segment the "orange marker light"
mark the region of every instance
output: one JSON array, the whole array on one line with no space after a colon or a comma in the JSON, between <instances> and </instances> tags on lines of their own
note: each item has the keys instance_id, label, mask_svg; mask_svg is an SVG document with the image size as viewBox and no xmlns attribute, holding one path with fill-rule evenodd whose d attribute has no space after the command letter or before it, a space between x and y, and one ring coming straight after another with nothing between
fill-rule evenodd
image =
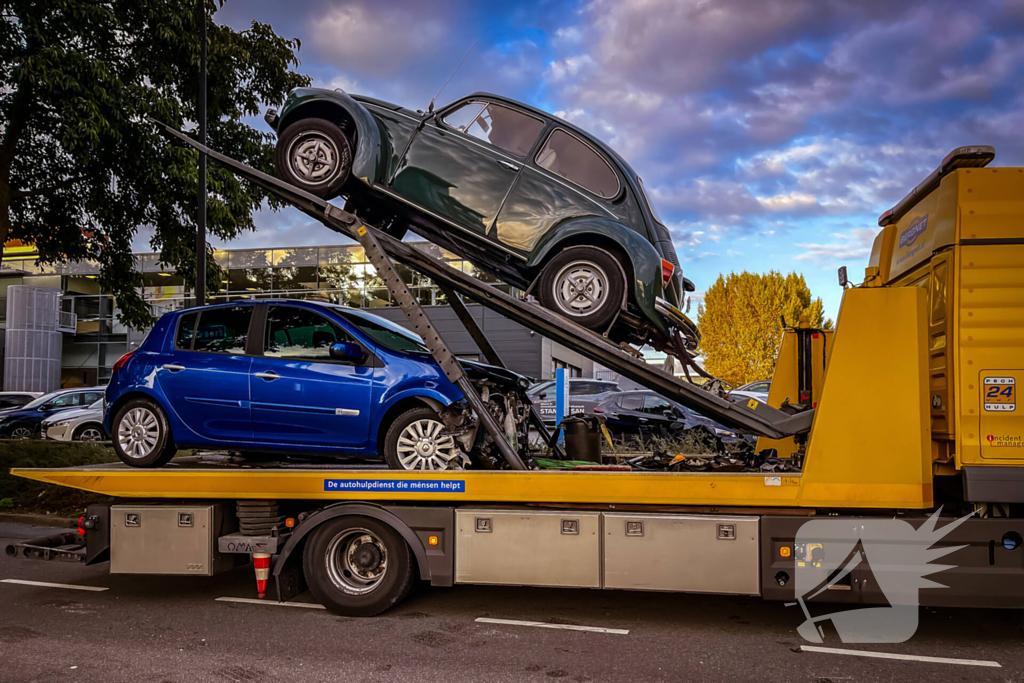
<instances>
[{"instance_id":1,"label":"orange marker light","mask_svg":"<svg viewBox=\"0 0 1024 683\"><path fill-rule=\"evenodd\" d=\"M439 540L438 536L432 535L428 537L428 545L433 546L437 546L439 542Z\"/></svg>"},{"instance_id":2,"label":"orange marker light","mask_svg":"<svg viewBox=\"0 0 1024 683\"><path fill-rule=\"evenodd\" d=\"M791 553L791 548L787 546L781 546L779 552L781 557L786 558L790 557Z\"/></svg>"},{"instance_id":3,"label":"orange marker light","mask_svg":"<svg viewBox=\"0 0 1024 683\"><path fill-rule=\"evenodd\" d=\"M294 528L295 524L295 519L290 517L289 517L285 519L285 524L286 528Z\"/></svg>"}]
</instances>

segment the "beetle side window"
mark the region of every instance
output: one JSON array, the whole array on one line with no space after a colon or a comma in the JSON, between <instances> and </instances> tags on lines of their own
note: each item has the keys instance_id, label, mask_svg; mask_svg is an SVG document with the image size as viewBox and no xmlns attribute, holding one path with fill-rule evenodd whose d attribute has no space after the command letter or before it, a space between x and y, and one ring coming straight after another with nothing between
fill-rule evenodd
<instances>
[{"instance_id":1,"label":"beetle side window","mask_svg":"<svg viewBox=\"0 0 1024 683\"><path fill-rule=\"evenodd\" d=\"M179 350L191 350L198 313L188 313L179 318L177 334L175 340L175 347Z\"/></svg>"},{"instance_id":2,"label":"beetle side window","mask_svg":"<svg viewBox=\"0 0 1024 683\"><path fill-rule=\"evenodd\" d=\"M489 143L514 155L522 157L528 153L545 125L543 121L515 110L492 103L487 103L469 125L462 129L467 134Z\"/></svg>"},{"instance_id":3,"label":"beetle side window","mask_svg":"<svg viewBox=\"0 0 1024 683\"><path fill-rule=\"evenodd\" d=\"M605 199L611 199L619 194L619 179L607 162L593 149L565 131L557 128L550 136L536 158L537 165Z\"/></svg>"},{"instance_id":4,"label":"beetle side window","mask_svg":"<svg viewBox=\"0 0 1024 683\"><path fill-rule=\"evenodd\" d=\"M349 333L332 321L310 310L286 306L273 306L269 308L266 328L267 332L264 347L264 355L270 357L283 358L316 362L331 362L330 347L336 342L356 343L354 339Z\"/></svg>"},{"instance_id":5,"label":"beetle side window","mask_svg":"<svg viewBox=\"0 0 1024 683\"><path fill-rule=\"evenodd\" d=\"M193 342L193 350L201 352L243 355L245 351L249 325L253 310L253 306L234 306L230 307L208 309L201 311Z\"/></svg>"},{"instance_id":6,"label":"beetle side window","mask_svg":"<svg viewBox=\"0 0 1024 683\"><path fill-rule=\"evenodd\" d=\"M462 132L466 132L467 128L473 121L483 108L484 104L481 102L471 102L462 106L446 115L443 120L445 124Z\"/></svg>"}]
</instances>

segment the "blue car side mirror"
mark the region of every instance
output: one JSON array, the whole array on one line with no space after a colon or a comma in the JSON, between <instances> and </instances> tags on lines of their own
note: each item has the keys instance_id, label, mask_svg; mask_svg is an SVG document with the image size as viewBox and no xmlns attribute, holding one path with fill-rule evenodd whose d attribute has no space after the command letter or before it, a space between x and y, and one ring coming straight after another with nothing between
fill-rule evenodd
<instances>
[{"instance_id":1,"label":"blue car side mirror","mask_svg":"<svg viewBox=\"0 0 1024 683\"><path fill-rule=\"evenodd\" d=\"M365 355L363 348L359 345L354 343L340 342L336 342L331 345L329 352L331 358L335 360L353 362L360 362L364 359Z\"/></svg>"}]
</instances>

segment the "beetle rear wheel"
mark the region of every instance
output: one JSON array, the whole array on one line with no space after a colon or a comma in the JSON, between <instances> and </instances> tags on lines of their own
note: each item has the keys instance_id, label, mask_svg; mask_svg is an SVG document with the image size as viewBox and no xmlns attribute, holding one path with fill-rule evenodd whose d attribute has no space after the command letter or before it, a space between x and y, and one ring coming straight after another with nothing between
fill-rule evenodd
<instances>
[{"instance_id":1,"label":"beetle rear wheel","mask_svg":"<svg viewBox=\"0 0 1024 683\"><path fill-rule=\"evenodd\" d=\"M542 305L589 329L600 332L611 322L621 305L625 288L621 265L605 250L583 246L566 249L553 258L545 267L540 276L538 295Z\"/></svg>"}]
</instances>

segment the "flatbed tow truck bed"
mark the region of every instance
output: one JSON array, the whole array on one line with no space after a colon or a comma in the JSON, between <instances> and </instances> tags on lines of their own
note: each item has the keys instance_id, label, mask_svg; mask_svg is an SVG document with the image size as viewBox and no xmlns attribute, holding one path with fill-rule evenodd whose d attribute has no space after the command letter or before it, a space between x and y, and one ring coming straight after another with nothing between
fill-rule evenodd
<instances>
[{"instance_id":1,"label":"flatbed tow truck bed","mask_svg":"<svg viewBox=\"0 0 1024 683\"><path fill-rule=\"evenodd\" d=\"M1021 468L1009 449L996 453L1002 460L964 467L962 481L931 421L947 407L929 388L935 364L928 296L946 289L869 284L845 291L834 338L806 326L786 331L768 403L737 403L670 376L551 312L493 289L360 222L358 218L167 129L168 133L218 160L334 230L358 240L417 330L432 326L395 271L392 258L648 387L725 424L761 435L758 447L794 457L795 471L671 472L531 469L512 451L493 419L480 421L499 444L510 469L410 472L355 466L244 465L229 459L183 460L155 471L115 465L11 470L18 476L117 497L119 502L89 506L78 532L10 544L8 555L89 563L110 562L111 573L211 575L251 557L261 598L273 574L278 600L287 600L308 586L317 600L337 614L371 617L403 599L417 577L439 587L465 583L745 594L803 603L813 591L797 579L806 567L837 569L842 558L825 555L827 549L871 546L865 530L882 521L923 537L903 542L947 547L939 583L899 597L923 605L1024 608L1024 521ZM880 571L907 572L909 565L860 562L826 580L814 601L895 605L876 579ZM481 399L442 340L426 335L433 356L479 414ZM987 287L998 292L1008 317L1019 310L1020 267ZM1004 333L988 361L1003 376L1021 372ZM1019 242L970 243L973 260L1005 257ZM1018 197L1017 174L994 175L989 185ZM891 255L901 242L890 225L876 251ZM834 522L825 536L801 536L801 528L819 521ZM971 168L954 172L944 163L936 177L944 189ZM466 324L487 356L489 345L478 329ZM1012 429L1016 413L991 413ZM911 197L939 195L926 182ZM802 405L786 412L783 399L796 396ZM911 214L901 219L920 233L920 220ZM961 402L974 416L977 393ZM867 272L878 280L881 268L873 264ZM940 535L927 532L938 521Z\"/></svg>"}]
</instances>

